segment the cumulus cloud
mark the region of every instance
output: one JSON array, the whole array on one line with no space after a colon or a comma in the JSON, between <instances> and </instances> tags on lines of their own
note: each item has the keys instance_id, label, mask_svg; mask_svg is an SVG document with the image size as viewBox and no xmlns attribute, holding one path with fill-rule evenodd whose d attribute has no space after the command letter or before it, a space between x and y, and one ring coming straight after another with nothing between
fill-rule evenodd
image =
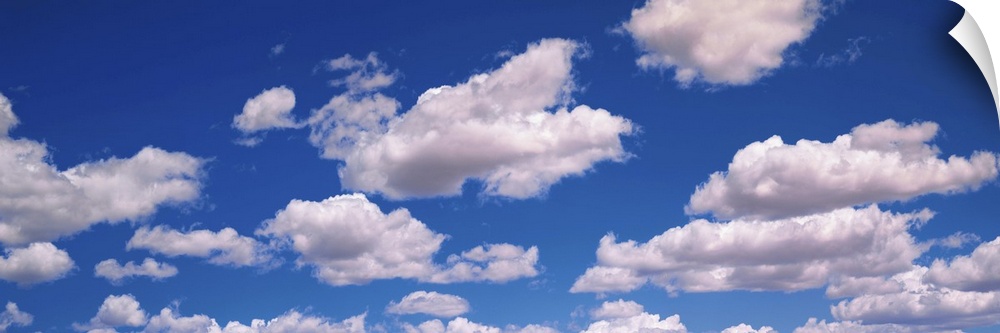
<instances>
[{"instance_id":1,"label":"cumulus cloud","mask_svg":"<svg viewBox=\"0 0 1000 333\"><path fill-rule=\"evenodd\" d=\"M0 279L16 283L20 286L28 286L44 282L56 280L63 277L74 268L74 263L66 251L57 248L51 243L33 243L24 248L5 249L5 256L0 258Z\"/></svg>"},{"instance_id":2,"label":"cumulus cloud","mask_svg":"<svg viewBox=\"0 0 1000 333\"><path fill-rule=\"evenodd\" d=\"M0 332L4 331L11 326L19 326L21 327L30 325L33 321L33 317L31 314L21 311L16 304L12 302L7 302L4 312L0 312Z\"/></svg>"},{"instance_id":3,"label":"cumulus cloud","mask_svg":"<svg viewBox=\"0 0 1000 333\"><path fill-rule=\"evenodd\" d=\"M138 301L130 294L116 296L112 294L106 298L100 307L97 314L87 324L73 324L74 328L80 331L107 329L123 326L134 327L139 327L145 325L147 320L147 315L145 311L141 309Z\"/></svg>"},{"instance_id":4,"label":"cumulus cloud","mask_svg":"<svg viewBox=\"0 0 1000 333\"><path fill-rule=\"evenodd\" d=\"M726 172L713 172L708 181L697 188L685 210L688 214L710 213L720 218L750 217L773 218L817 213L843 207L879 202L903 201L928 193L951 194L977 189L986 182L996 179L998 173L997 154L978 151L968 158L953 156L946 159L939 158L940 150L929 143L938 133L938 125L930 121L903 125L889 119L882 122L857 126L850 133L839 136L831 143L801 140L794 145L785 144L780 137L774 136L763 142L754 142L736 153Z\"/></svg>"},{"instance_id":5,"label":"cumulus cloud","mask_svg":"<svg viewBox=\"0 0 1000 333\"><path fill-rule=\"evenodd\" d=\"M165 255L169 257L184 256L207 258L208 262L219 265L229 265L237 267L246 266L267 266L271 264L273 259L265 245L252 238L240 235L233 229L228 227L216 232L204 230L178 231L164 225L159 225L152 228L148 227L142 227L137 230L127 244L125 249L144 249L153 253Z\"/></svg>"},{"instance_id":6,"label":"cumulus cloud","mask_svg":"<svg viewBox=\"0 0 1000 333\"><path fill-rule=\"evenodd\" d=\"M163 308L158 315L151 317L143 332L152 333L167 333L180 332L203 333L281 333L304 332L331 333L365 333L365 314L358 315L339 322L334 322L327 318L305 315L292 309L284 314L270 320L254 319L249 326L233 321L222 328L214 318L202 314L185 317L179 315L169 308Z\"/></svg>"},{"instance_id":7,"label":"cumulus cloud","mask_svg":"<svg viewBox=\"0 0 1000 333\"><path fill-rule=\"evenodd\" d=\"M758 329L754 329L752 326L745 324L742 324L725 329L720 333L779 333L771 327L767 326L763 326Z\"/></svg>"},{"instance_id":8,"label":"cumulus cloud","mask_svg":"<svg viewBox=\"0 0 1000 333\"><path fill-rule=\"evenodd\" d=\"M265 90L256 96L247 100L241 113L234 116L232 126L244 134L244 138L236 142L248 146L254 146L262 141L262 137L252 135L259 132L277 129L292 128L302 128L306 124L301 124L295 120L291 113L296 101L294 92L285 86L280 86Z\"/></svg>"},{"instance_id":9,"label":"cumulus cloud","mask_svg":"<svg viewBox=\"0 0 1000 333\"><path fill-rule=\"evenodd\" d=\"M927 210L906 214L885 213L873 205L862 209L845 208L825 213L771 221L749 220L735 220L721 224L698 219L684 226L672 228L642 244L632 240L619 243L613 234L602 237L597 253L598 265L589 269L572 285L571 292L598 292L631 291L649 282L672 292L678 291L701 292L737 290L770 290L793 291L820 287L837 277L875 277L908 270L913 259L919 257L925 250L908 231L911 227L925 223L933 214Z\"/></svg>"},{"instance_id":10,"label":"cumulus cloud","mask_svg":"<svg viewBox=\"0 0 1000 333\"><path fill-rule=\"evenodd\" d=\"M151 258L147 258L140 264L130 261L123 265L114 259L109 259L102 261L96 265L94 269L96 277L103 277L113 284L120 284L123 280L134 277L141 276L149 277L155 280L160 280L174 276L179 273L175 266L158 262Z\"/></svg>"},{"instance_id":11,"label":"cumulus cloud","mask_svg":"<svg viewBox=\"0 0 1000 333\"><path fill-rule=\"evenodd\" d=\"M784 64L783 54L789 46L804 41L811 33L820 17L821 4L819 0L751 0L696 1L678 0L648 0L643 7L633 10L630 19L621 27L633 38L644 53L636 62L642 69L675 69L674 79L684 87L696 81L719 85L750 85Z\"/></svg>"},{"instance_id":12,"label":"cumulus cloud","mask_svg":"<svg viewBox=\"0 0 1000 333\"><path fill-rule=\"evenodd\" d=\"M401 208L386 214L361 193L331 197L320 202L293 200L272 219L265 222L256 234L270 237L284 246L289 246L300 255L296 263L314 267L314 276L331 285L361 285L377 279L408 278L426 282L441 283L476 281L505 282L514 279L537 275L538 252L536 247L525 250L520 247L507 244L493 244L474 248L459 255L450 256L445 265L435 264L431 259L447 236L433 232L424 224L411 216L408 210Z\"/></svg>"},{"instance_id":13,"label":"cumulus cloud","mask_svg":"<svg viewBox=\"0 0 1000 333\"><path fill-rule=\"evenodd\" d=\"M325 157L345 161L339 172L344 188L380 194L392 199L459 195L466 180L482 181L484 195L514 198L526 198L541 195L551 186L567 176L584 174L600 161L624 161L629 155L622 149L620 137L634 132L630 121L604 110L581 105L569 110L570 94L575 88L572 76L572 59L581 47L575 41L548 39L529 46L526 52L515 56L495 71L472 76L467 82L426 90L410 110L397 116L398 102L382 95L351 92L335 98L310 118L312 129L311 142L321 148ZM350 58L341 58L331 62L330 68L365 68L369 62ZM366 79L353 83L356 72L343 81L351 91L382 87Z\"/></svg>"},{"instance_id":14,"label":"cumulus cloud","mask_svg":"<svg viewBox=\"0 0 1000 333\"><path fill-rule=\"evenodd\" d=\"M644 306L633 301L627 301L619 299L618 301L610 302L604 302L599 308L593 309L590 313L591 317L599 320L608 319L625 318L639 315L644 312Z\"/></svg>"},{"instance_id":15,"label":"cumulus cloud","mask_svg":"<svg viewBox=\"0 0 1000 333\"><path fill-rule=\"evenodd\" d=\"M13 111L11 101L7 97L0 93L0 137L8 137L9 131L18 125L19 121Z\"/></svg>"},{"instance_id":16,"label":"cumulus cloud","mask_svg":"<svg viewBox=\"0 0 1000 333\"><path fill-rule=\"evenodd\" d=\"M896 285L896 289L887 289L880 283L862 295L839 303L831 307L832 315L839 320L861 322L867 325L890 324L904 326L916 331L934 331L992 325L1000 323L1000 293L992 292L960 291L924 282L928 271L927 267L915 266L912 270L894 275L885 281Z\"/></svg>"},{"instance_id":17,"label":"cumulus cloud","mask_svg":"<svg viewBox=\"0 0 1000 333\"><path fill-rule=\"evenodd\" d=\"M601 320L591 323L586 330L580 332L583 333L613 333L636 332L679 333L688 333L687 329L680 321L680 315L674 315L661 319L660 315L643 312L633 316Z\"/></svg>"},{"instance_id":18,"label":"cumulus cloud","mask_svg":"<svg viewBox=\"0 0 1000 333\"><path fill-rule=\"evenodd\" d=\"M981 244L968 256L958 256L949 261L936 259L931 266L927 274L927 281L939 285L955 289L967 291L1000 291L1000 236L992 241Z\"/></svg>"},{"instance_id":19,"label":"cumulus cloud","mask_svg":"<svg viewBox=\"0 0 1000 333\"><path fill-rule=\"evenodd\" d=\"M890 324L868 325L855 321L825 322L826 320L819 321L815 318L810 318L806 324L795 329L793 333L904 333L923 332L927 331L905 326ZM962 331L947 331L937 330L936 333L947 333L945 332L957 333Z\"/></svg>"},{"instance_id":20,"label":"cumulus cloud","mask_svg":"<svg viewBox=\"0 0 1000 333\"><path fill-rule=\"evenodd\" d=\"M426 314L442 318L455 317L467 313L470 309L469 302L458 296L434 292L420 291L415 291L402 298L398 303L393 301L386 308L386 313L397 314Z\"/></svg>"},{"instance_id":21,"label":"cumulus cloud","mask_svg":"<svg viewBox=\"0 0 1000 333\"><path fill-rule=\"evenodd\" d=\"M436 319L424 322L417 326L404 323L402 326L403 331L409 333L558 333L559 331L550 327L532 324L524 327L519 327L511 325L501 329L501 328L473 322L463 317L458 317L448 322L447 326L441 321Z\"/></svg>"}]
</instances>

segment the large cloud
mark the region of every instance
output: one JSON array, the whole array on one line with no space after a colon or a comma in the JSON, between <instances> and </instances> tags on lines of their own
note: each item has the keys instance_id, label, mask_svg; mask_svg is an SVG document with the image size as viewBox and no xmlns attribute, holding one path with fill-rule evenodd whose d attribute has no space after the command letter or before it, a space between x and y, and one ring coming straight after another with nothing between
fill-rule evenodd
<instances>
[{"instance_id":1,"label":"large cloud","mask_svg":"<svg viewBox=\"0 0 1000 333\"><path fill-rule=\"evenodd\" d=\"M933 262L926 277L929 282L955 289L967 291L1000 291L1000 236L992 241L979 245L969 256L959 256L949 261L938 259Z\"/></svg>"},{"instance_id":2,"label":"large cloud","mask_svg":"<svg viewBox=\"0 0 1000 333\"><path fill-rule=\"evenodd\" d=\"M884 283L875 283L862 295L839 303L831 307L832 314L839 320L862 322L867 325L875 325L888 324L905 326L917 331L932 331L994 325L1000 323L1000 293L993 291L989 292L961 291L926 283L927 267L914 266L910 271L897 274L885 280L896 288L886 289Z\"/></svg>"},{"instance_id":3,"label":"large cloud","mask_svg":"<svg viewBox=\"0 0 1000 333\"><path fill-rule=\"evenodd\" d=\"M893 324L879 324L867 325L857 321L852 321L828 322L825 320L819 321L815 318L810 318L806 324L795 329L792 333L903 333L926 332L929 330ZM962 331L951 331L933 330L937 333L944 333L948 332L955 333L959 333Z\"/></svg>"},{"instance_id":4,"label":"large cloud","mask_svg":"<svg viewBox=\"0 0 1000 333\"><path fill-rule=\"evenodd\" d=\"M219 325L215 319L202 314L185 317L179 315L169 308L163 308L158 315L151 317L143 332L152 333L174 333L178 332L203 333L286 333L305 332L328 333L366 333L364 320L367 314L358 315L339 322L334 322L327 318L305 315L295 310L291 310L271 320L253 319L250 326L234 321L228 323L223 327Z\"/></svg>"},{"instance_id":5,"label":"large cloud","mask_svg":"<svg viewBox=\"0 0 1000 333\"><path fill-rule=\"evenodd\" d=\"M558 333L559 331L553 328L545 326L533 324L522 327L510 325L504 328L496 327L474 322L462 317L459 317L449 321L447 325L436 319L424 322L417 326L404 323L401 327L404 332L409 333Z\"/></svg>"},{"instance_id":6,"label":"large cloud","mask_svg":"<svg viewBox=\"0 0 1000 333\"><path fill-rule=\"evenodd\" d=\"M113 328L122 326L137 327L145 325L147 321L147 315L145 311L140 308L140 303L131 295L127 294L118 296L111 295L106 298L100 307L97 314L87 324L73 324L74 328L81 331Z\"/></svg>"},{"instance_id":7,"label":"large cloud","mask_svg":"<svg viewBox=\"0 0 1000 333\"><path fill-rule=\"evenodd\" d=\"M624 318L636 316L644 312L644 306L633 301L627 301L620 299L617 301L609 302L605 302L599 307L591 311L590 314L592 318L600 320L607 319Z\"/></svg>"},{"instance_id":8,"label":"large cloud","mask_svg":"<svg viewBox=\"0 0 1000 333\"><path fill-rule=\"evenodd\" d=\"M909 270L912 261L923 253L924 249L908 231L914 225L926 222L933 214L927 210L910 214L896 214L881 211L873 205L863 209L845 208L826 213L772 221L736 220L725 223L714 223L704 220L696 220L684 226L672 228L643 244L629 240L620 244L612 234L602 238L597 253L598 262L574 283L571 292L595 292L632 291L649 281L672 292L680 290L695 292L738 290L775 290L790 291L821 287L835 277L875 277Z\"/></svg>"},{"instance_id":9,"label":"large cloud","mask_svg":"<svg viewBox=\"0 0 1000 333\"><path fill-rule=\"evenodd\" d=\"M474 248L459 255L451 255L444 265L435 264L431 259L447 236L433 232L426 225L412 217L406 209L401 208L385 214L362 194L333 196L320 202L293 200L272 219L265 222L256 234L271 237L280 243L288 245L299 254L298 265L313 265L316 278L332 285L354 285L365 284L376 279L406 278L435 283L474 281L504 282L519 278L537 275L538 250L534 246L528 249L508 244L493 244Z\"/></svg>"},{"instance_id":10,"label":"large cloud","mask_svg":"<svg viewBox=\"0 0 1000 333\"><path fill-rule=\"evenodd\" d=\"M272 257L265 245L252 238L240 235L233 229L228 227L216 232L204 230L179 231L163 225L159 225L152 228L146 227L138 228L125 247L130 250L135 249L145 249L151 252L173 257L182 255L205 258L211 263L219 265L244 266L268 266L272 264Z\"/></svg>"},{"instance_id":11,"label":"large cloud","mask_svg":"<svg viewBox=\"0 0 1000 333\"><path fill-rule=\"evenodd\" d=\"M675 333L688 333L687 329L680 321L679 315L674 315L661 319L660 315L643 312L633 316L601 320L591 323L586 330L580 332L583 333L615 333L638 332Z\"/></svg>"},{"instance_id":12,"label":"large cloud","mask_svg":"<svg viewBox=\"0 0 1000 333\"><path fill-rule=\"evenodd\" d=\"M790 45L801 42L809 36L819 18L821 5L819 0L727 0L705 1L677 0L648 0L643 7L633 10L630 19L622 25L645 53L637 60L637 64L644 69L675 69L674 79L684 87L698 80L712 84L727 85L746 85L754 82L784 64L783 54Z\"/></svg>"},{"instance_id":13,"label":"large cloud","mask_svg":"<svg viewBox=\"0 0 1000 333\"><path fill-rule=\"evenodd\" d=\"M179 270L174 266L169 264L158 262L151 258L147 258L140 264L130 261L123 265L114 259L109 259L99 262L94 268L95 276L104 278L113 284L119 284L126 279L139 276L151 277L154 280L160 280L177 275Z\"/></svg>"},{"instance_id":14,"label":"large cloud","mask_svg":"<svg viewBox=\"0 0 1000 333\"><path fill-rule=\"evenodd\" d=\"M200 176L204 161L183 153L174 153L147 146L130 158L116 158L84 163L63 171L58 171L54 165L49 164L48 150L44 144L26 139L12 139L6 135L9 128L17 124L8 100L0 95L0 120L0 146L0 186L0 243L10 246L42 241L50 241L88 229L91 225L106 221L112 223L143 218L153 214L159 206L190 201L198 197L201 185Z\"/></svg>"},{"instance_id":15,"label":"large cloud","mask_svg":"<svg viewBox=\"0 0 1000 333\"><path fill-rule=\"evenodd\" d=\"M14 282L22 286L26 286L62 278L74 268L74 263L66 251L57 248L51 243L32 243L25 248L5 249L5 257L0 257L0 279Z\"/></svg>"},{"instance_id":16,"label":"large cloud","mask_svg":"<svg viewBox=\"0 0 1000 333\"><path fill-rule=\"evenodd\" d=\"M856 126L849 134L839 136L831 143L801 140L794 145L786 145L779 136L775 136L763 142L755 142L737 152L727 171L713 173L707 182L698 187L685 209L689 214L712 213L719 218L750 217L775 218L822 212L838 208L868 203L906 200L928 193L948 194L976 189L985 182L995 179L998 173L997 154L979 151L968 158L952 156L946 159L939 158L939 148L928 144L938 133L938 124L931 122L902 125L890 119L876 124Z\"/></svg>"},{"instance_id":17,"label":"large cloud","mask_svg":"<svg viewBox=\"0 0 1000 333\"><path fill-rule=\"evenodd\" d=\"M529 46L526 52L513 57L499 69L472 77L464 83L430 89L420 96L416 104L404 114L396 116L397 102L382 95L353 90L335 98L325 107L316 111L309 121L313 128L311 141L323 149L325 157L344 160L339 172L344 188L385 195L394 199L458 195L467 179L484 182L483 194L513 198L526 198L540 195L563 177L582 174L602 160L622 161L629 156L622 148L620 136L632 134L633 126L627 119L583 105L567 109L574 86L572 75L572 59L580 47L575 42L558 39L548 39Z\"/></svg>"},{"instance_id":18,"label":"large cloud","mask_svg":"<svg viewBox=\"0 0 1000 333\"><path fill-rule=\"evenodd\" d=\"M4 312L0 312L0 333L12 326L26 326L31 324L34 318L31 314L21 311L16 304L12 302L7 302Z\"/></svg>"},{"instance_id":19,"label":"large cloud","mask_svg":"<svg viewBox=\"0 0 1000 333\"><path fill-rule=\"evenodd\" d=\"M297 122L290 113L296 102L294 92L285 86L280 86L262 91L259 95L247 100L241 113L234 116L232 126L246 135L251 135L255 133L270 130L288 128L300 128L306 126ZM259 137L247 137L236 142L250 147L257 144L263 139Z\"/></svg>"},{"instance_id":20,"label":"large cloud","mask_svg":"<svg viewBox=\"0 0 1000 333\"><path fill-rule=\"evenodd\" d=\"M458 296L434 292L420 291L415 291L402 298L398 303L393 301L386 308L386 313L397 314L425 314L445 318L458 316L467 313L470 309L469 302Z\"/></svg>"}]
</instances>

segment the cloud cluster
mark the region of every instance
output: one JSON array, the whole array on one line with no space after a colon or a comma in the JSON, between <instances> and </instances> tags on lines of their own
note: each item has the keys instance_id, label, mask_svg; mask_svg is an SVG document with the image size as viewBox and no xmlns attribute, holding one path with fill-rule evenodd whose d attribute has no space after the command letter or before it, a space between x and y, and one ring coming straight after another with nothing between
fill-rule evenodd
<instances>
[{"instance_id":1,"label":"cloud cluster","mask_svg":"<svg viewBox=\"0 0 1000 333\"><path fill-rule=\"evenodd\" d=\"M259 95L247 100L241 113L233 117L232 127L242 132L245 137L236 141L239 145L255 146L264 139L260 136L251 136L257 133L274 129L301 128L305 126L296 121L290 113L296 103L294 92L285 86L280 86L262 91Z\"/></svg>"},{"instance_id":2,"label":"cloud cluster","mask_svg":"<svg viewBox=\"0 0 1000 333\"><path fill-rule=\"evenodd\" d=\"M844 276L855 277L879 276L907 270L913 260L925 252L908 231L913 225L925 223L933 214L928 211L906 214L897 214L882 211L873 205L862 209L845 208L826 213L770 221L736 220L724 223L715 223L704 220L693 221L684 226L672 228L644 243L629 241L619 243L613 235L603 237L597 251L598 265L590 269L574 283L571 292L594 292L631 291L649 282L673 292L680 290L696 292L739 290L775 290L790 291L822 287L833 278Z\"/></svg>"},{"instance_id":3,"label":"cloud cluster","mask_svg":"<svg viewBox=\"0 0 1000 333\"><path fill-rule=\"evenodd\" d=\"M632 134L633 127L630 121L604 110L581 105L569 110L570 94L575 88L572 76L572 60L581 47L575 42L559 39L548 39L529 46L526 52L513 57L497 70L471 77L468 81L452 86L443 86L427 90L410 110L397 116L398 101L370 91L391 84L391 80L381 80L369 70L352 73L343 83L350 91L333 99L323 108L315 111L309 122L312 128L311 142L323 150L323 156L345 161L339 172L344 188L382 194L391 199L459 195L466 180L482 181L484 195L514 198L526 198L540 195L563 177L582 174L601 161L622 161L629 156L622 148L620 137ZM369 63L381 64L371 56L365 61L345 57L331 62L331 68L369 68Z\"/></svg>"},{"instance_id":4,"label":"cloud cluster","mask_svg":"<svg viewBox=\"0 0 1000 333\"><path fill-rule=\"evenodd\" d=\"M65 276L75 267L73 261L67 252L57 248L51 243L32 243L26 247L20 248L6 249L4 257L0 257L0 279L16 283L20 286L26 286L59 279Z\"/></svg>"},{"instance_id":5,"label":"cloud cluster","mask_svg":"<svg viewBox=\"0 0 1000 333\"><path fill-rule=\"evenodd\" d=\"M110 294L104 301L100 307L97 314L87 323L83 324L73 324L74 328L80 331L110 329L123 326L132 327L139 327L145 325L148 317L145 311L141 309L138 301L130 294L116 296Z\"/></svg>"},{"instance_id":6,"label":"cloud cluster","mask_svg":"<svg viewBox=\"0 0 1000 333\"><path fill-rule=\"evenodd\" d=\"M361 285L377 279L403 278L435 283L446 283L476 281L504 282L519 278L537 275L538 250L534 247L528 249L508 244L493 244L474 248L459 255L450 256L445 265L436 264L431 259L447 236L433 232L424 224L411 216L408 210L401 208L387 214L361 194L333 196L320 202L293 200L272 219L264 222L256 234L269 237L290 248L300 255L297 264L313 266L315 277L331 285Z\"/></svg>"},{"instance_id":7,"label":"cloud cluster","mask_svg":"<svg viewBox=\"0 0 1000 333\"><path fill-rule=\"evenodd\" d=\"M454 317L467 313L470 309L469 302L458 296L434 292L420 291L416 291L405 296L398 302L391 302L386 308L386 313L406 315L407 314L425 314L443 318Z\"/></svg>"},{"instance_id":8,"label":"cloud cluster","mask_svg":"<svg viewBox=\"0 0 1000 333\"><path fill-rule=\"evenodd\" d=\"M364 320L367 314L363 314L348 318L340 322L334 322L327 318L305 315L293 309L271 320L254 319L249 326L238 322L232 321L223 327L219 325L215 319L202 314L184 317L174 312L175 310L168 308L163 308L158 315L151 317L143 332L151 333L186 332L209 333L282 333L305 332L328 333L366 333Z\"/></svg>"},{"instance_id":9,"label":"cloud cluster","mask_svg":"<svg viewBox=\"0 0 1000 333\"><path fill-rule=\"evenodd\" d=\"M174 266L169 264L158 262L151 258L147 258L140 264L130 261L123 265L114 259L109 259L99 262L94 268L95 276L104 278L113 284L119 284L126 279L140 276L149 277L154 280L162 280L174 276L178 274L178 269Z\"/></svg>"},{"instance_id":10,"label":"cloud cluster","mask_svg":"<svg viewBox=\"0 0 1000 333\"><path fill-rule=\"evenodd\" d=\"M11 326L19 326L21 327L30 325L33 321L34 318L31 314L21 311L15 303L11 302L7 302L4 312L0 312L0 332L4 331Z\"/></svg>"},{"instance_id":11,"label":"cloud cluster","mask_svg":"<svg viewBox=\"0 0 1000 333\"><path fill-rule=\"evenodd\" d=\"M424 322L416 326L404 323L401 328L407 333L558 333L559 331L553 328L545 326L533 324L522 327L510 325L504 328L496 327L474 322L462 317L459 317L449 321L446 326L442 321L436 319Z\"/></svg>"},{"instance_id":12,"label":"cloud cluster","mask_svg":"<svg viewBox=\"0 0 1000 333\"><path fill-rule=\"evenodd\" d=\"M648 0L643 7L634 9L629 20L623 24L623 29L633 38L644 53L636 62L643 69L675 69L674 79L684 87L696 81L719 85L747 85L755 82L784 64L783 55L790 45L804 41L810 34L821 17L821 2L817 0L732 0L706 1L667 0Z\"/></svg>"},{"instance_id":13,"label":"cloud cluster","mask_svg":"<svg viewBox=\"0 0 1000 333\"><path fill-rule=\"evenodd\" d=\"M160 225L153 227L142 227L136 230L133 236L126 245L127 250L144 249L157 254L161 254L169 257L184 256L207 258L210 263L221 265L228 265L237 267L248 266L266 266L273 259L266 246L255 239L240 235L233 229L228 227L216 232L204 230L179 231L164 225Z\"/></svg>"},{"instance_id":14,"label":"cloud cluster","mask_svg":"<svg viewBox=\"0 0 1000 333\"><path fill-rule=\"evenodd\" d=\"M713 173L707 182L697 188L685 210L689 214L711 213L720 218L748 217L771 218L801 215L868 203L906 200L929 193L949 194L977 189L986 182L996 179L998 172L997 155L989 152L977 152L968 158L952 156L946 159L939 158L939 149L929 143L938 133L938 125L930 121L903 125L890 119L874 124L866 124L855 127L850 133L839 136L831 143L801 140L794 145L785 144L780 137L774 136L763 142L754 142L736 153L727 171Z\"/></svg>"}]
</instances>

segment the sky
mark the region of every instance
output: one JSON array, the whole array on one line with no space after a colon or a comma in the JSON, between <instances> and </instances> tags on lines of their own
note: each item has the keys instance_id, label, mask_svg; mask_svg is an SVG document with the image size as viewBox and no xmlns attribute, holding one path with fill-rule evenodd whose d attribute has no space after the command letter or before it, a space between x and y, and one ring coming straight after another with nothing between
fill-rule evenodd
<instances>
[{"instance_id":1,"label":"sky","mask_svg":"<svg viewBox=\"0 0 1000 333\"><path fill-rule=\"evenodd\" d=\"M263 1L193 3L10 1L0 3L0 301L0 331L15 332L834 332L992 332L1000 328L1000 202L997 112L987 82L972 59L948 33L964 14L961 6L945 0L880 1L836 0L640 0L512 2L441 1L417 3L303 1L291 4Z\"/></svg>"}]
</instances>

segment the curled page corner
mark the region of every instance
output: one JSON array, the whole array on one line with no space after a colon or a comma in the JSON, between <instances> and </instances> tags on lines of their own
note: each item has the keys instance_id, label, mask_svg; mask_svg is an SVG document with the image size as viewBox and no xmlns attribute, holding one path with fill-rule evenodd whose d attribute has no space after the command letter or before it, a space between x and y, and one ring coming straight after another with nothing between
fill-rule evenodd
<instances>
[{"instance_id":1,"label":"curled page corner","mask_svg":"<svg viewBox=\"0 0 1000 333\"><path fill-rule=\"evenodd\" d=\"M998 112L998 118L1000 118L1000 96L998 92L997 79L994 64L999 62L1000 51L991 54L989 44L993 45L995 50L1000 47L1000 41L997 41L1000 28L995 23L997 15L998 1L992 0L951 0L960 5L966 10L962 20L948 33L959 42L972 57L979 67L989 84ZM977 14L981 21L977 22L972 16Z\"/></svg>"}]
</instances>

